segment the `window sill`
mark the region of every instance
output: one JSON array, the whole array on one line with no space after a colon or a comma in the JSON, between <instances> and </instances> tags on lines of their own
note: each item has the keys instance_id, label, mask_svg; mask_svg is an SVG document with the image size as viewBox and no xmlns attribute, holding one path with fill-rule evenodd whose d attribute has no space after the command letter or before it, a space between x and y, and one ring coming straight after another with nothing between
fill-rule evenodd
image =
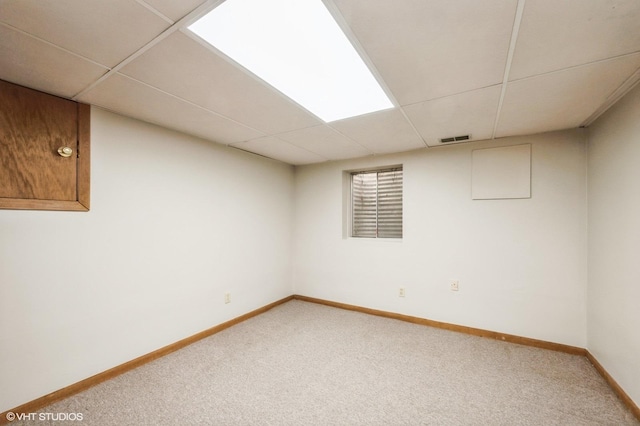
<instances>
[{"instance_id":1,"label":"window sill","mask_svg":"<svg viewBox=\"0 0 640 426\"><path fill-rule=\"evenodd\" d=\"M379 238L357 237L346 237L345 240L354 241L358 241L358 243L392 243L396 244L401 243L403 242L403 238Z\"/></svg>"}]
</instances>

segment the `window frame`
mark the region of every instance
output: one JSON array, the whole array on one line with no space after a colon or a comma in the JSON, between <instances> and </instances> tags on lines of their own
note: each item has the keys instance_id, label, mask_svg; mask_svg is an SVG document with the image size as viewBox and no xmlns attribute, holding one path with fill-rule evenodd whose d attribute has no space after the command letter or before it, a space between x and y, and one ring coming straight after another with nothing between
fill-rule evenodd
<instances>
[{"instance_id":1,"label":"window frame","mask_svg":"<svg viewBox=\"0 0 640 426\"><path fill-rule=\"evenodd\" d=\"M348 204L348 217L345 218L345 224L346 238L365 241L402 241L404 234L404 169L402 164L397 165L345 171L345 185L348 185L348 199L344 199ZM380 173L399 172L402 179L399 192L400 198L400 230L399 235L385 236L380 234L380 217L379 213L380 197ZM355 206L356 200L356 196L354 188L354 176L365 174L376 174L375 202L376 206L375 229L375 235L355 235L356 210Z\"/></svg>"}]
</instances>

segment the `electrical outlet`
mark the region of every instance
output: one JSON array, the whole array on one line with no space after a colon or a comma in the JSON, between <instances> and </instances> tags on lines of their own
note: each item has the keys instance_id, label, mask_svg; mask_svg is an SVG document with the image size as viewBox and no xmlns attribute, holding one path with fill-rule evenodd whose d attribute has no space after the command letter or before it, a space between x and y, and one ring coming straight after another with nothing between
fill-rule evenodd
<instances>
[{"instance_id":1,"label":"electrical outlet","mask_svg":"<svg viewBox=\"0 0 640 426\"><path fill-rule=\"evenodd\" d=\"M224 297L225 304L229 304L231 301L231 295L228 291L226 294L225 292L225 299Z\"/></svg>"},{"instance_id":2,"label":"electrical outlet","mask_svg":"<svg viewBox=\"0 0 640 426\"><path fill-rule=\"evenodd\" d=\"M452 291L459 291L459 281L455 280L451 280L450 283L451 292Z\"/></svg>"},{"instance_id":3,"label":"electrical outlet","mask_svg":"<svg viewBox=\"0 0 640 426\"><path fill-rule=\"evenodd\" d=\"M399 290L399 297L405 297L405 289L404 287L400 287Z\"/></svg>"}]
</instances>

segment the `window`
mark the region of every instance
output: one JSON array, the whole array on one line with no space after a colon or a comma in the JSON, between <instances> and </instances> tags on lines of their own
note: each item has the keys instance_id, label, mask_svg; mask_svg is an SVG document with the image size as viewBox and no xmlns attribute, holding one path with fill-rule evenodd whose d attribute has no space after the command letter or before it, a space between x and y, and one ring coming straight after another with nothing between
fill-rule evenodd
<instances>
[{"instance_id":1,"label":"window","mask_svg":"<svg viewBox=\"0 0 640 426\"><path fill-rule=\"evenodd\" d=\"M367 238L402 238L403 230L403 172L402 167L389 169L355 172L351 174L351 191L352 217L351 236Z\"/></svg>"}]
</instances>

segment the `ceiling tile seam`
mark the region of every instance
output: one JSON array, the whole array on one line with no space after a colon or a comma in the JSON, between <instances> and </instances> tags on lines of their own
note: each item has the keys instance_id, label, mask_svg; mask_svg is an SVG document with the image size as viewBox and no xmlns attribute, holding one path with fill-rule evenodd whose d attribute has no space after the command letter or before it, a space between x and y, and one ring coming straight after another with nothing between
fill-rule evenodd
<instances>
[{"instance_id":1,"label":"ceiling tile seam","mask_svg":"<svg viewBox=\"0 0 640 426\"><path fill-rule=\"evenodd\" d=\"M0 21L0 25L1 25L9 29L20 33L54 48L62 51L83 60L105 69L106 70L110 70L112 69L108 66L95 61L84 56L69 50L63 47L48 41L11 25Z\"/></svg>"},{"instance_id":2,"label":"ceiling tile seam","mask_svg":"<svg viewBox=\"0 0 640 426\"><path fill-rule=\"evenodd\" d=\"M238 150L243 152L246 153L262 157L273 161L277 161L291 166L295 166L294 164L288 163L282 160L267 156L267 155L262 154L245 149L235 146L231 145L227 145L226 147L232 149Z\"/></svg>"},{"instance_id":3,"label":"ceiling tile seam","mask_svg":"<svg viewBox=\"0 0 640 426\"><path fill-rule=\"evenodd\" d=\"M175 22L181 24L181 29L189 26L226 1L227 0L207 0Z\"/></svg>"},{"instance_id":4,"label":"ceiling tile seam","mask_svg":"<svg viewBox=\"0 0 640 426\"><path fill-rule=\"evenodd\" d=\"M369 152L370 153L364 156L374 155L376 154L372 150L362 145L346 135L330 126L328 122L323 124L305 127L278 133L270 135L268 136L274 137L293 146L300 148L312 153L320 156L327 159L327 161L332 161L332 160L321 154L306 148L299 146L294 143L287 141L278 136L290 133L297 132L302 130L309 129L326 126L331 130L337 133Z\"/></svg>"},{"instance_id":5,"label":"ceiling tile seam","mask_svg":"<svg viewBox=\"0 0 640 426\"><path fill-rule=\"evenodd\" d=\"M579 127L586 127L590 125L623 97L633 89L640 83L640 68L633 73L619 86L608 96L604 103L597 108Z\"/></svg>"},{"instance_id":6,"label":"ceiling tile seam","mask_svg":"<svg viewBox=\"0 0 640 426\"><path fill-rule=\"evenodd\" d=\"M341 131L335 128L330 124L332 123L326 123L326 126L330 129L335 132L352 142L364 149L371 154L368 155L374 155L375 153L373 150L367 147L345 134Z\"/></svg>"},{"instance_id":7,"label":"ceiling tile seam","mask_svg":"<svg viewBox=\"0 0 640 426\"><path fill-rule=\"evenodd\" d=\"M245 128L255 131L262 134L261 138L269 135L269 133L240 122L224 115L176 95L166 91L140 80L134 78L124 74L117 72L115 73L120 76L145 86L151 89L173 98L190 105L216 116L224 119L234 123Z\"/></svg>"},{"instance_id":8,"label":"ceiling tile seam","mask_svg":"<svg viewBox=\"0 0 640 426\"><path fill-rule=\"evenodd\" d=\"M268 135L265 137L272 137L278 140L283 143L302 150L320 157L326 161L331 161L327 157L316 152L301 146L296 145L279 137L276 135ZM252 138L251 140L245 141L233 142L227 146L233 146L234 144L238 144L251 141L257 141L262 138ZM234 147L240 149L242 148ZM247 151L250 152L252 151Z\"/></svg>"},{"instance_id":9,"label":"ceiling tile seam","mask_svg":"<svg viewBox=\"0 0 640 426\"><path fill-rule=\"evenodd\" d=\"M352 31L350 26L333 0L322 0L325 6L352 45L374 77L382 89L389 98L394 107L400 106L400 104L391 90L388 86L364 47L360 42L356 35Z\"/></svg>"},{"instance_id":10,"label":"ceiling tile seam","mask_svg":"<svg viewBox=\"0 0 640 426\"><path fill-rule=\"evenodd\" d=\"M147 9L171 25L172 25L176 22L171 19L165 15L143 0L134 0L139 4Z\"/></svg>"},{"instance_id":11,"label":"ceiling tile seam","mask_svg":"<svg viewBox=\"0 0 640 426\"><path fill-rule=\"evenodd\" d=\"M269 89L272 93L288 103L304 112L317 121L317 124L323 124L324 121L308 110L278 90L267 82L256 75L221 51L207 42L196 34L186 28L182 27L180 32L195 41L215 55L219 57L235 68L263 86Z\"/></svg>"},{"instance_id":12,"label":"ceiling tile seam","mask_svg":"<svg viewBox=\"0 0 640 426\"><path fill-rule=\"evenodd\" d=\"M518 35L524 12L526 0L518 0L510 42L505 67L502 83L501 91L495 117L491 139L495 139L500 120L500 118L509 79L509 75L517 42Z\"/></svg>"},{"instance_id":13,"label":"ceiling tile seam","mask_svg":"<svg viewBox=\"0 0 640 426\"><path fill-rule=\"evenodd\" d=\"M93 107L98 108L114 113L114 114L137 120L141 122L150 124L170 131L179 133L214 143L223 146L228 146L227 144L220 142L214 140L201 135L194 132L189 132L182 130L177 129L174 127L169 127L165 122L157 120L150 118L141 118L135 117L131 115L126 115L122 112L107 105L98 102L90 104Z\"/></svg>"},{"instance_id":14,"label":"ceiling tile seam","mask_svg":"<svg viewBox=\"0 0 640 426\"><path fill-rule=\"evenodd\" d=\"M529 76L523 77L509 81L509 83L519 82L543 76L551 75L571 70L575 70L583 67L587 67L593 65L604 63L631 56L640 55L640 50L636 51L619 55L601 59L585 63L575 65L546 72Z\"/></svg>"},{"instance_id":15,"label":"ceiling tile seam","mask_svg":"<svg viewBox=\"0 0 640 426\"><path fill-rule=\"evenodd\" d=\"M193 16L198 15L204 10L210 7L210 5L222 0L209 0L204 3L163 31L119 63L112 68L106 73L95 81L73 96L72 100L76 100L87 92L91 90L128 64L137 58L176 31L186 22L193 18Z\"/></svg>"},{"instance_id":16,"label":"ceiling tile seam","mask_svg":"<svg viewBox=\"0 0 640 426\"><path fill-rule=\"evenodd\" d=\"M492 84L485 86L479 87L450 94L439 96L433 98L429 98L419 101L400 105L402 108L414 106L429 102L440 100L456 96L470 93L494 87L502 86L502 81L497 83Z\"/></svg>"},{"instance_id":17,"label":"ceiling tile seam","mask_svg":"<svg viewBox=\"0 0 640 426\"><path fill-rule=\"evenodd\" d=\"M403 106L399 106L398 108L405 119L409 124L413 130L414 132L419 138L422 141L426 148L430 148L429 144L428 144L424 138L417 129L413 122L412 121L408 116L405 111Z\"/></svg>"}]
</instances>

